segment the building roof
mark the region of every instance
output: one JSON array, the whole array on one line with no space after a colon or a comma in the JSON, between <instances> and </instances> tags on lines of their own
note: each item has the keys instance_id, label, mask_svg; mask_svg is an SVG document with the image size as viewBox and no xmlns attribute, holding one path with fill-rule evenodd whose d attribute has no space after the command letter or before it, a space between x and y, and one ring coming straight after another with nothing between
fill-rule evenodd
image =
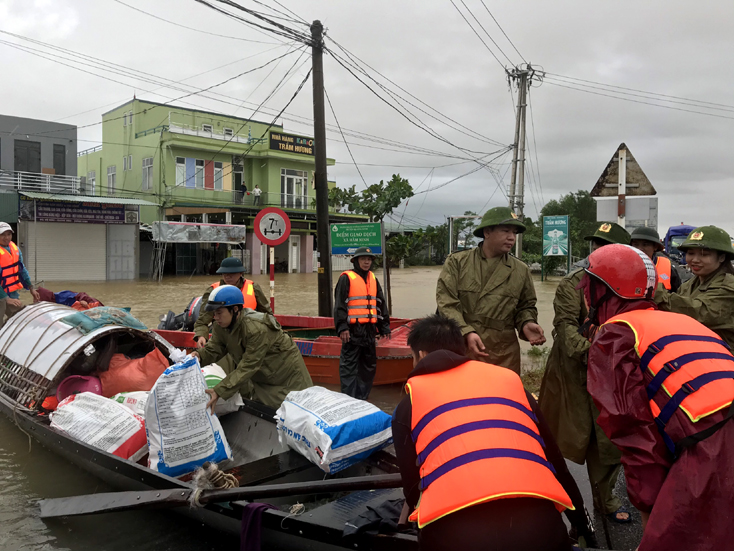
<instances>
[{"instance_id":1,"label":"building roof","mask_svg":"<svg viewBox=\"0 0 734 551\"><path fill-rule=\"evenodd\" d=\"M84 202L106 204L128 205L151 206L159 207L159 204L142 199L119 197L112 197L94 196L67 194L28 192L23 191L19 194L30 199L49 200L71 202Z\"/></svg>"},{"instance_id":2,"label":"building roof","mask_svg":"<svg viewBox=\"0 0 734 551\"><path fill-rule=\"evenodd\" d=\"M209 111L201 109L180 106L172 104L156 102L138 98L134 98L134 99L119 105L101 115L104 116L124 106L131 104L136 100L140 102L156 106L167 107L173 109L191 112L202 113L216 116L227 117L227 118L244 122L249 122L266 125L270 125L271 123L229 115L225 113ZM273 124L271 127L283 129L283 125Z\"/></svg>"}]
</instances>

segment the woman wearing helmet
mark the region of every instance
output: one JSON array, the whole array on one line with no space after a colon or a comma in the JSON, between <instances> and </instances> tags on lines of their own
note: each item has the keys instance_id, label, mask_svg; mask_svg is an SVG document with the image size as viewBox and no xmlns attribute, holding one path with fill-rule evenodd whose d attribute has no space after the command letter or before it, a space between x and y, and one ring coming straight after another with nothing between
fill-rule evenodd
<instances>
[{"instance_id":1,"label":"woman wearing helmet","mask_svg":"<svg viewBox=\"0 0 734 551\"><path fill-rule=\"evenodd\" d=\"M689 551L711 551L731 548L731 512L734 507L734 406L734 358L725 342L715 333L689 316L658 310L653 301L657 279L654 265L643 252L625 245L610 245L591 253L580 284L590 308L590 319L599 326L589 350L587 387L600 413L597 422L621 452L630 500L641 512L644 531L639 551L659 551L677 549Z\"/></svg>"},{"instance_id":2,"label":"woman wearing helmet","mask_svg":"<svg viewBox=\"0 0 734 551\"><path fill-rule=\"evenodd\" d=\"M734 252L728 232L714 226L703 226L692 231L679 249L685 253L687 263L695 277L681 285L676 294L669 293L662 286L657 290L655 300L661 310L685 314L692 317L718 334L730 347L734 347L734 269L731 262L734 258Z\"/></svg>"},{"instance_id":3,"label":"woman wearing helmet","mask_svg":"<svg viewBox=\"0 0 734 551\"><path fill-rule=\"evenodd\" d=\"M211 292L206 308L214 313L214 321L212 337L203 348L191 353L200 358L202 366L214 363L229 355L233 361L221 363L228 375L213 389L207 391L211 398L207 406L213 408L219 398L227 399L239 392L245 397L277 409L290 391L305 389L313 385L300 352L290 336L283 332L274 316L243 308L244 298L240 289L230 285L221 285Z\"/></svg>"}]
</instances>

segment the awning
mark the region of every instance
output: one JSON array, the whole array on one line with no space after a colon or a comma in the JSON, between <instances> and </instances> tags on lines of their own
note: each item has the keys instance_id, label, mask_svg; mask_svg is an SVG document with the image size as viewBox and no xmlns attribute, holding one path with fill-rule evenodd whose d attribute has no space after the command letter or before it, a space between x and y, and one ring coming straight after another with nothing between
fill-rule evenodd
<instances>
[{"instance_id":1,"label":"awning","mask_svg":"<svg viewBox=\"0 0 734 551\"><path fill-rule=\"evenodd\" d=\"M93 196L70 194L64 194L44 193L20 191L19 194L30 199L47 200L73 202L126 205L153 206L158 207L158 204L145 200L132 198L116 197Z\"/></svg>"}]
</instances>

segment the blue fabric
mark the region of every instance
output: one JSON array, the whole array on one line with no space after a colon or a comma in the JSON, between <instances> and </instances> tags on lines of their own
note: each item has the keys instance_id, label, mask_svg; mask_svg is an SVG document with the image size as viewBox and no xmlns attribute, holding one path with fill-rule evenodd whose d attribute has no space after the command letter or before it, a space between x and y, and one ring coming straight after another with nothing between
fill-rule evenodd
<instances>
[{"instance_id":1,"label":"blue fabric","mask_svg":"<svg viewBox=\"0 0 734 551\"><path fill-rule=\"evenodd\" d=\"M697 342L710 342L722 345L725 349L730 349L727 343L717 337L688 335L670 335L659 339L650 345L641 358L640 367L643 372L648 368L649 363L655 355L664 349L669 344L676 342L690 341Z\"/></svg>"},{"instance_id":2,"label":"blue fabric","mask_svg":"<svg viewBox=\"0 0 734 551\"><path fill-rule=\"evenodd\" d=\"M484 459L503 458L510 458L521 459L535 462L547 468L555 475L555 470L551 464L544 458L533 453L521 450L506 448L494 448L475 451L462 455L451 460L442 465L421 479L421 490L425 490L440 477L455 469L470 463Z\"/></svg>"},{"instance_id":3,"label":"blue fabric","mask_svg":"<svg viewBox=\"0 0 734 551\"><path fill-rule=\"evenodd\" d=\"M75 298L77 293L73 291L66 290L54 294L55 300L56 303L68 306L72 306L76 302Z\"/></svg>"},{"instance_id":4,"label":"blue fabric","mask_svg":"<svg viewBox=\"0 0 734 551\"><path fill-rule=\"evenodd\" d=\"M545 447L545 443L540 435L531 429L519 423L505 420L496 420L481 420L463 424L448 430L444 432L432 440L418 456L419 464L423 464L428 456L439 446L448 440L454 437L471 431L496 428L513 430L525 433L538 441L542 447Z\"/></svg>"},{"instance_id":5,"label":"blue fabric","mask_svg":"<svg viewBox=\"0 0 734 551\"><path fill-rule=\"evenodd\" d=\"M104 326L113 325L146 331L147 327L129 313L129 309L116 308L103 306L72 314L60 318L60 321L77 328L80 332L86 335Z\"/></svg>"},{"instance_id":6,"label":"blue fabric","mask_svg":"<svg viewBox=\"0 0 734 551\"><path fill-rule=\"evenodd\" d=\"M701 353L692 353L683 355L665 364L668 369L661 369L655 376L647 388L648 399L652 400L668 376L685 365L694 361L705 359L721 360L734 362L734 357L729 353L699 352Z\"/></svg>"},{"instance_id":7,"label":"blue fabric","mask_svg":"<svg viewBox=\"0 0 734 551\"><path fill-rule=\"evenodd\" d=\"M482 397L459 400L442 405L434 409L425 415L417 424L412 432L412 437L415 442L423 429L434 419L442 414L455 409L480 405L489 405L494 404L510 406L519 410L528 415L533 421L537 423L537 419L534 413L529 409L518 402L506 398L494 397Z\"/></svg>"}]
</instances>

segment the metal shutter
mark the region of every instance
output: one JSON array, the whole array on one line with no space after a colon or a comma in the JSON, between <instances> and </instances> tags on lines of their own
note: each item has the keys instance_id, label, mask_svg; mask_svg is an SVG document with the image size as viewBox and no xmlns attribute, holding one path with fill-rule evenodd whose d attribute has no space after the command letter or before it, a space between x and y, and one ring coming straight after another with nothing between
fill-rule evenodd
<instances>
[{"instance_id":1,"label":"metal shutter","mask_svg":"<svg viewBox=\"0 0 734 551\"><path fill-rule=\"evenodd\" d=\"M24 241L24 262L33 281L105 281L107 274L107 251L106 224L80 224L72 223L28 222L24 224L26 229ZM37 271L35 264L36 260L38 262Z\"/></svg>"}]
</instances>

